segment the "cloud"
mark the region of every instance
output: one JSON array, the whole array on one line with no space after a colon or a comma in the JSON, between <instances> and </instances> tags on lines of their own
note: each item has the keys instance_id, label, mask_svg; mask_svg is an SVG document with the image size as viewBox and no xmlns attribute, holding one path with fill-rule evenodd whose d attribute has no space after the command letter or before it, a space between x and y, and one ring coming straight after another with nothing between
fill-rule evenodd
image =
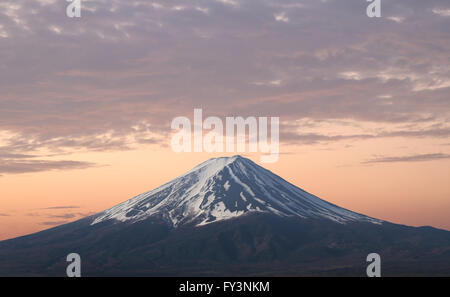
<instances>
[{"instance_id":1,"label":"cloud","mask_svg":"<svg viewBox=\"0 0 450 297\"><path fill-rule=\"evenodd\" d=\"M0 218L1 216L5 217L6 216L11 216L9 214L1 213L0 214Z\"/></svg>"},{"instance_id":2,"label":"cloud","mask_svg":"<svg viewBox=\"0 0 450 297\"><path fill-rule=\"evenodd\" d=\"M398 16L390 16L392 17L387 17L387 19L391 20L397 23L403 23L405 19L404 17Z\"/></svg>"},{"instance_id":3,"label":"cloud","mask_svg":"<svg viewBox=\"0 0 450 297\"><path fill-rule=\"evenodd\" d=\"M92 211L88 212L81 212L76 214L79 215L81 217L85 217L93 215L97 213L98 212Z\"/></svg>"},{"instance_id":4,"label":"cloud","mask_svg":"<svg viewBox=\"0 0 450 297\"><path fill-rule=\"evenodd\" d=\"M67 205L69 206L57 206L42 208L35 212L24 213L26 216L35 217L40 217L50 219L56 219L56 221L46 221L40 224L45 225L57 225L71 221L87 217L97 213L92 211L79 211L67 212L69 210L77 210L81 208L80 206L73 206ZM67 211L65 212L60 212L62 211Z\"/></svg>"},{"instance_id":5,"label":"cloud","mask_svg":"<svg viewBox=\"0 0 450 297\"><path fill-rule=\"evenodd\" d=\"M318 133L312 133L298 132L305 128L301 125L297 126L293 125L283 127L280 133L280 141L285 143L294 144L308 144L327 143L348 140L363 140L385 138L392 138L396 137L407 138L438 138L447 139L450 135L450 128L442 128L438 127L418 130L407 130L407 129L388 131L379 131L375 133L339 134L330 135Z\"/></svg>"},{"instance_id":6,"label":"cloud","mask_svg":"<svg viewBox=\"0 0 450 297\"><path fill-rule=\"evenodd\" d=\"M445 139L449 137L450 137L450 128L435 128L435 129L413 130L390 131L386 132L382 132L377 136L380 137L408 137L423 138L430 137L441 138Z\"/></svg>"},{"instance_id":7,"label":"cloud","mask_svg":"<svg viewBox=\"0 0 450 297\"><path fill-rule=\"evenodd\" d=\"M42 208L47 210L56 209L76 209L81 207L79 206L52 206L54 207L50 207Z\"/></svg>"},{"instance_id":8,"label":"cloud","mask_svg":"<svg viewBox=\"0 0 450 297\"><path fill-rule=\"evenodd\" d=\"M438 15L446 17L450 17L450 9L438 9L436 8L432 10L432 12Z\"/></svg>"},{"instance_id":9,"label":"cloud","mask_svg":"<svg viewBox=\"0 0 450 297\"><path fill-rule=\"evenodd\" d=\"M56 170L63 170L84 169L98 166L97 164L89 162L85 162L64 160L59 161L37 160L0 160L0 173L7 174L15 174L35 172L49 171Z\"/></svg>"},{"instance_id":10,"label":"cloud","mask_svg":"<svg viewBox=\"0 0 450 297\"><path fill-rule=\"evenodd\" d=\"M0 159L25 159L32 158L36 157L36 155L24 154L12 153L2 152L0 149Z\"/></svg>"},{"instance_id":11,"label":"cloud","mask_svg":"<svg viewBox=\"0 0 450 297\"><path fill-rule=\"evenodd\" d=\"M36 212L26 213L27 216L47 218L50 221L45 221L38 224L52 226L64 224L73 221L95 214L97 212L89 211L81 211L81 206L71 205L62 205L60 206L53 206L49 207L41 208ZM69 211L73 209L75 211Z\"/></svg>"},{"instance_id":12,"label":"cloud","mask_svg":"<svg viewBox=\"0 0 450 297\"><path fill-rule=\"evenodd\" d=\"M281 22L285 22L285 23L289 22L289 18L287 17L285 12L279 12L281 13L274 14L274 17L276 21Z\"/></svg>"},{"instance_id":13,"label":"cloud","mask_svg":"<svg viewBox=\"0 0 450 297\"><path fill-rule=\"evenodd\" d=\"M433 154L421 154L405 156L378 157L363 162L364 164L379 163L388 163L409 162L420 162L438 160L446 159L450 159L450 154L435 153Z\"/></svg>"},{"instance_id":14,"label":"cloud","mask_svg":"<svg viewBox=\"0 0 450 297\"><path fill-rule=\"evenodd\" d=\"M217 0L218 2L228 5L235 7L238 7L239 6L239 2L235 0Z\"/></svg>"},{"instance_id":15,"label":"cloud","mask_svg":"<svg viewBox=\"0 0 450 297\"><path fill-rule=\"evenodd\" d=\"M148 137L150 138L138 138L135 140L139 143L144 144L160 144L161 146L165 145L164 141L160 139L152 137Z\"/></svg>"},{"instance_id":16,"label":"cloud","mask_svg":"<svg viewBox=\"0 0 450 297\"><path fill-rule=\"evenodd\" d=\"M65 220L61 220L59 221L46 221L38 223L41 225L50 226L55 226L64 224L70 222Z\"/></svg>"},{"instance_id":17,"label":"cloud","mask_svg":"<svg viewBox=\"0 0 450 297\"><path fill-rule=\"evenodd\" d=\"M48 218L53 218L68 219L86 217L94 214L97 212L74 212L76 213L72 213L54 214L49 214L45 216Z\"/></svg>"},{"instance_id":18,"label":"cloud","mask_svg":"<svg viewBox=\"0 0 450 297\"><path fill-rule=\"evenodd\" d=\"M71 219L76 217L78 215L71 213L67 213L63 214L57 214L47 215L47 218L54 218L67 219Z\"/></svg>"},{"instance_id":19,"label":"cloud","mask_svg":"<svg viewBox=\"0 0 450 297\"><path fill-rule=\"evenodd\" d=\"M382 7L390 13L391 18L382 18L375 24L365 16L366 3L347 0L337 1L264 1L211 0L146 2L137 0L87 1L83 3L82 17L76 24L64 14L67 2L48 0L33 1L19 0L3 0L0 9L0 86L2 93L0 100L0 134L6 130L12 136L0 141L6 152L18 155L40 155L40 151L65 154L81 151L114 151L129 150L141 145L167 145L171 118L190 115L194 107L202 106L207 113L218 116L239 113L257 116L277 115L287 121L311 117L315 119L351 119L357 121L372 121L382 127L387 123L412 123L425 114L445 124L450 115L450 76L448 56L450 49L447 17L443 18L448 5L447 0L419 1L389 1ZM27 164L31 169L39 165Z\"/></svg>"},{"instance_id":20,"label":"cloud","mask_svg":"<svg viewBox=\"0 0 450 297\"><path fill-rule=\"evenodd\" d=\"M346 140L352 140L371 139L376 137L375 135L365 134L338 135L327 135L315 133L299 133L299 134L291 132L285 132L280 134L280 140L285 143L308 144L325 143Z\"/></svg>"}]
</instances>

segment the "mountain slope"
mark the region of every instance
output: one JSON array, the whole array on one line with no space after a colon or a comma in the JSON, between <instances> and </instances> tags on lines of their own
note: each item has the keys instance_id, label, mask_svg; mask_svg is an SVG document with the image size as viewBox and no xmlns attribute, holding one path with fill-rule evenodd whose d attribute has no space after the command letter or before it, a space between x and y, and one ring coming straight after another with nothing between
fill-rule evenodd
<instances>
[{"instance_id":1,"label":"mountain slope","mask_svg":"<svg viewBox=\"0 0 450 297\"><path fill-rule=\"evenodd\" d=\"M154 190L137 196L123 203L95 215L64 225L26 236L0 242L0 276L65 276L66 256L70 253L79 253L82 260L82 276L249 276L262 275L271 276L300 275L365 276L366 256L374 251L382 256L382 275L450 275L450 232L429 227L418 228L399 225L371 218L336 206L307 193L247 159L237 156L208 160L185 174Z\"/></svg>"},{"instance_id":2,"label":"mountain slope","mask_svg":"<svg viewBox=\"0 0 450 297\"><path fill-rule=\"evenodd\" d=\"M95 218L93 224L108 220L115 220L123 222L133 222L153 216L162 217L175 227L181 224L195 222L198 226L227 219L253 212L261 212L270 213L281 216L297 216L303 218L323 218L342 223L353 221L364 221L381 224L381 221L340 208L302 190L256 164L250 160L239 156L233 156L208 160L181 176L152 191L147 192L105 211Z\"/></svg>"}]
</instances>

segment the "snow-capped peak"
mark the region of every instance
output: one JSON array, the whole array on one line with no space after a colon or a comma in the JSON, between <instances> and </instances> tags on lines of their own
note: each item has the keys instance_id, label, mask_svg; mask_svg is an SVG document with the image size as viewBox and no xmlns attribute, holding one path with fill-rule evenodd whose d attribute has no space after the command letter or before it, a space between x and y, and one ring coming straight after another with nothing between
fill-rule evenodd
<instances>
[{"instance_id":1,"label":"snow-capped peak","mask_svg":"<svg viewBox=\"0 0 450 297\"><path fill-rule=\"evenodd\" d=\"M234 156L209 159L181 176L151 191L142 194L98 214L92 224L110 220L125 222L133 222L143 220L152 216L162 218L175 227L185 223L194 223L199 226L236 217L253 212L262 212L271 213L281 216L296 216L304 218L325 218L341 223L352 221L363 221L375 223L381 223L381 221L338 207L302 190L269 171L249 160L240 156Z\"/></svg>"}]
</instances>

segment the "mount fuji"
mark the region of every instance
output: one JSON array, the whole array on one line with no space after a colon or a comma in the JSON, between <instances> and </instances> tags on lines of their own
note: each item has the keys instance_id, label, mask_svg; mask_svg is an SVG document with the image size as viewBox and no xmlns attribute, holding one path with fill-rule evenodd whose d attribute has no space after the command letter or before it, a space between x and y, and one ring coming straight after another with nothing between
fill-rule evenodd
<instances>
[{"instance_id":1,"label":"mount fuji","mask_svg":"<svg viewBox=\"0 0 450 297\"><path fill-rule=\"evenodd\" d=\"M133 223L153 216L158 217L168 222L171 226L176 227L183 224L194 223L199 226L233 218L256 212L268 213L283 217L290 216L296 216L302 218L322 218L341 223L357 221L381 224L382 221L352 212L329 203L314 196L291 184L248 159L238 156L211 159L202 163L183 175L154 190L142 194L105 211L96 217L92 224L110 220Z\"/></svg>"},{"instance_id":2,"label":"mount fuji","mask_svg":"<svg viewBox=\"0 0 450 297\"><path fill-rule=\"evenodd\" d=\"M253 276L308 275L346 275L365 276L366 256L370 253L378 253L383 260L383 275L450 275L450 232L429 227L412 227L390 223L345 209L321 199L299 188L244 157L234 156L207 160L181 176L155 189L137 196L107 210L74 222L29 235L0 242L0 276L65 276L66 256L70 253L77 253L81 256L83 276Z\"/></svg>"}]
</instances>

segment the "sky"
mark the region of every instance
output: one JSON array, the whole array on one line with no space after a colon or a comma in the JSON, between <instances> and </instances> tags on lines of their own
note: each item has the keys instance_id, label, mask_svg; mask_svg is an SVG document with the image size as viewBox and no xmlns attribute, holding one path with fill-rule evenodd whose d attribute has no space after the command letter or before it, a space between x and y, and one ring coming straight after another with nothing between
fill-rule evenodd
<instances>
[{"instance_id":1,"label":"sky","mask_svg":"<svg viewBox=\"0 0 450 297\"><path fill-rule=\"evenodd\" d=\"M177 116L193 117L194 108L202 108L204 116L280 117L280 154L278 162L262 165L296 185L332 203L376 218L413 226L429 225L450 230L450 5L449 0L381 0L381 18L369 18L366 14L367 1L361 0L187 0L183 1L105 0L81 0L81 18L70 18L65 14L68 2L60 0L1 0L0 5L0 240L20 236L72 221L105 209L177 177L206 159L232 153L175 153L170 146L172 120ZM258 162L258 154L244 153L246 157Z\"/></svg>"}]
</instances>

